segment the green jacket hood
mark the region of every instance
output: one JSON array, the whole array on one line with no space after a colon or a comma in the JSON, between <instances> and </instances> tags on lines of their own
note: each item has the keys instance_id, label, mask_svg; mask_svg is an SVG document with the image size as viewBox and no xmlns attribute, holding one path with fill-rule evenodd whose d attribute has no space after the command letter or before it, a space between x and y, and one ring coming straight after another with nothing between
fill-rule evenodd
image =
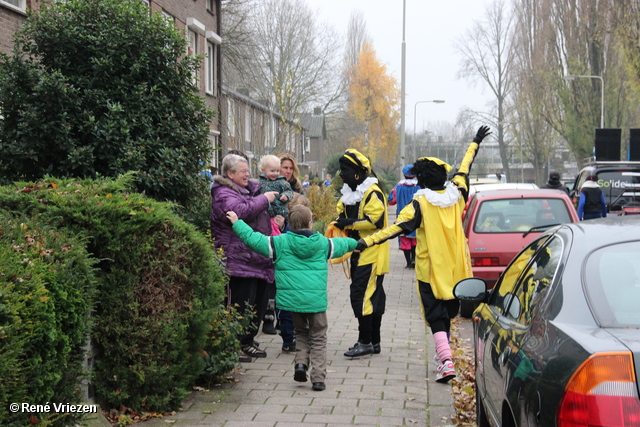
<instances>
[{"instance_id":1,"label":"green jacket hood","mask_svg":"<svg viewBox=\"0 0 640 427\"><path fill-rule=\"evenodd\" d=\"M323 236L319 233L315 233L310 236L308 236L294 232L289 232L289 238L286 243L290 252L301 259L308 259L315 255L320 247L327 246L322 244Z\"/></svg>"}]
</instances>

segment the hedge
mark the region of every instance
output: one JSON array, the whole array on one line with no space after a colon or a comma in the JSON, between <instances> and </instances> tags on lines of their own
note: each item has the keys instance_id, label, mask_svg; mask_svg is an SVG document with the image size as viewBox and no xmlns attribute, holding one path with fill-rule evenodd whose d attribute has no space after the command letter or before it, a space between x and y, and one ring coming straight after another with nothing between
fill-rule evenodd
<instances>
[{"instance_id":1,"label":"hedge","mask_svg":"<svg viewBox=\"0 0 640 427\"><path fill-rule=\"evenodd\" d=\"M95 261L96 296L92 316L91 340L99 351L94 368L92 381L97 393L110 408L124 406L133 410L162 411L178 409L187 393L186 388L203 372L204 364L201 352L207 341L207 335L223 297L226 278L210 243L200 232L174 214L169 203L156 201L130 190L133 180L132 173L114 179L96 180L82 180L46 178L35 183L18 183L0 188L0 209L17 218L22 216L37 217L40 222L55 230L62 230L83 240L87 250Z\"/></svg>"},{"instance_id":2,"label":"hedge","mask_svg":"<svg viewBox=\"0 0 640 427\"><path fill-rule=\"evenodd\" d=\"M75 422L76 418L71 414L53 417L49 414L26 414L9 412L8 402L76 402L80 400L79 387L82 371L83 349L88 331L88 317L91 304L91 294L95 286L92 270L92 262L84 247L84 243L67 233L44 226L35 218L12 216L0 212L0 376L2 383L0 390L0 406L0 425L24 425L30 415L41 421L48 421L55 425L64 425Z\"/></svg>"}]
</instances>

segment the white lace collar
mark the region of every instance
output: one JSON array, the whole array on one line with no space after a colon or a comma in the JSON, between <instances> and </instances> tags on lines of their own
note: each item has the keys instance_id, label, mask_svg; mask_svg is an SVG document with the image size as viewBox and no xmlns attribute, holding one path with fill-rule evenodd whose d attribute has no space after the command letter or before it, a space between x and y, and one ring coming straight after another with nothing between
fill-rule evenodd
<instances>
[{"instance_id":1,"label":"white lace collar","mask_svg":"<svg viewBox=\"0 0 640 427\"><path fill-rule=\"evenodd\" d=\"M421 195L425 197L427 201L433 205L445 208L455 205L461 195L459 191L453 183L449 182L445 185L445 193L440 193L426 188L418 190L414 195L414 199Z\"/></svg>"},{"instance_id":2,"label":"white lace collar","mask_svg":"<svg viewBox=\"0 0 640 427\"><path fill-rule=\"evenodd\" d=\"M418 184L418 180L415 178L407 178L400 180L398 184L401 185L405 185L409 186L416 185Z\"/></svg>"},{"instance_id":3,"label":"white lace collar","mask_svg":"<svg viewBox=\"0 0 640 427\"><path fill-rule=\"evenodd\" d=\"M371 185L378 183L378 179L373 177L367 177L361 184L357 186L355 191L350 188L346 183L341 190L342 195L341 200L344 205L353 205L361 201L364 197L364 193L368 190Z\"/></svg>"}]
</instances>

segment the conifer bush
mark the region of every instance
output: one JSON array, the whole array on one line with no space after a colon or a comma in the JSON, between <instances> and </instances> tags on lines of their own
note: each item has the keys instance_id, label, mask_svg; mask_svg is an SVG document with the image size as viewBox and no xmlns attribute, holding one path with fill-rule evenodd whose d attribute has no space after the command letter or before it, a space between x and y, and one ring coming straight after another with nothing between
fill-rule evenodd
<instances>
[{"instance_id":1,"label":"conifer bush","mask_svg":"<svg viewBox=\"0 0 640 427\"><path fill-rule=\"evenodd\" d=\"M92 296L95 286L92 267L93 261L85 250L84 243L64 230L55 230L42 224L37 218L29 218L0 212L0 377L3 381L0 390L0 425L28 425L29 417L55 425L69 425L76 421L74 414L58 415L47 413L26 414L9 412L8 402L26 402L43 405L47 402L79 402L82 367Z\"/></svg>"},{"instance_id":2,"label":"conifer bush","mask_svg":"<svg viewBox=\"0 0 640 427\"><path fill-rule=\"evenodd\" d=\"M134 180L133 174L102 180L45 179L34 183L18 183L0 188L0 211L37 217L45 225L81 237L86 243L87 250L96 261L95 270L96 286L91 335L92 341L100 352L95 362L92 380L97 395L113 408L123 405L133 410L176 410L187 394L186 389L203 371L204 362L201 356L215 312L223 298L225 277L210 243L195 227L176 216L169 203L159 202L131 190Z\"/></svg>"}]
</instances>

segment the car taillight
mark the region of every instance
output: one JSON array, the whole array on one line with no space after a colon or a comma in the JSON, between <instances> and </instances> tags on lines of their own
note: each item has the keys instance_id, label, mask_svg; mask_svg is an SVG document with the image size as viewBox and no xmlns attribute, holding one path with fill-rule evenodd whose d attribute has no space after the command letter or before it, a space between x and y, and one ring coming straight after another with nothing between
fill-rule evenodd
<instances>
[{"instance_id":1,"label":"car taillight","mask_svg":"<svg viewBox=\"0 0 640 427\"><path fill-rule=\"evenodd\" d=\"M472 267L482 267L495 266L499 266L499 258L497 257L471 257Z\"/></svg>"},{"instance_id":2,"label":"car taillight","mask_svg":"<svg viewBox=\"0 0 640 427\"><path fill-rule=\"evenodd\" d=\"M638 396L633 360L631 353L625 352L612 352L608 353L596 353L584 362L573 375L567 385L559 406L557 417L557 427L623 427L640 426L640 400Z\"/></svg>"}]
</instances>

